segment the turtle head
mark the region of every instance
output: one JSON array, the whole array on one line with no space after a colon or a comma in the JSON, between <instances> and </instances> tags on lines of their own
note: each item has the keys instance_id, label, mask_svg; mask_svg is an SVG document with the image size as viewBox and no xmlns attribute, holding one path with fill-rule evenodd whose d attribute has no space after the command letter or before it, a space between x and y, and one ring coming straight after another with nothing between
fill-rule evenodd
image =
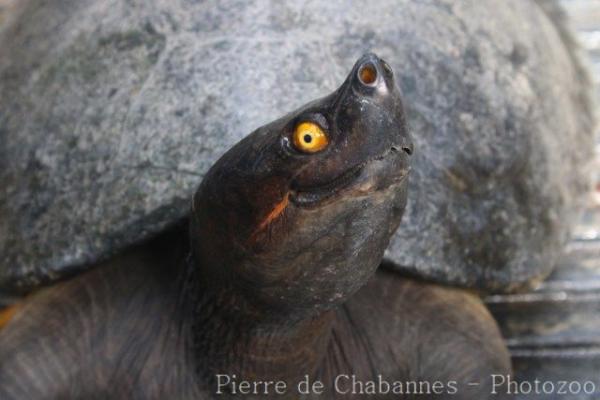
<instances>
[{"instance_id":1,"label":"turtle head","mask_svg":"<svg viewBox=\"0 0 600 400\"><path fill-rule=\"evenodd\" d=\"M326 309L342 302L364 284L377 268L392 235L398 226L406 203L407 179L412 143L405 125L405 117L400 94L390 67L373 53L360 58L341 87L330 95L310 103L278 120L259 128L228 151L208 172L194 197L192 227L192 245L197 267L211 284L228 284L260 306L286 313L299 310L310 311Z\"/></svg>"}]
</instances>

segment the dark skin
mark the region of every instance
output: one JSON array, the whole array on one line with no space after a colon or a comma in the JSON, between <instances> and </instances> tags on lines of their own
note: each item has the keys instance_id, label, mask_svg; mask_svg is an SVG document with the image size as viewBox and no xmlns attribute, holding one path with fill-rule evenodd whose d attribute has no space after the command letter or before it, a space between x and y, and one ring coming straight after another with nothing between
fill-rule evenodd
<instances>
[{"instance_id":1,"label":"dark skin","mask_svg":"<svg viewBox=\"0 0 600 400\"><path fill-rule=\"evenodd\" d=\"M256 385L254 397L298 398L297 384L306 377L323 382L321 398L367 398L365 392L352 395L352 374L356 380L417 381L442 382L440 398L448 398L448 381L455 381L459 391L452 398L487 399L490 389L486 384L491 373L510 373L509 357L495 324L479 300L468 293L411 280L394 273L376 271L391 236L399 224L406 202L408 164L412 146L405 124L400 94L387 64L372 54L361 57L339 90L255 131L224 155L208 173L194 197L189 232L180 226L71 280L32 295L0 335L0 398L75 398L180 399L249 398L233 381L282 381L287 387L278 395L274 383ZM369 398L401 397L380 393Z\"/></svg>"}]
</instances>

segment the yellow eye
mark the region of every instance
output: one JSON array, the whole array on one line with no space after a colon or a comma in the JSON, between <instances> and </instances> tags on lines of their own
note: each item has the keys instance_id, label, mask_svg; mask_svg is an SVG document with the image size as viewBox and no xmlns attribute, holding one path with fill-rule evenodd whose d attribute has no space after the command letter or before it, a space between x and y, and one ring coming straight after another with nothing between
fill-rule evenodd
<instances>
[{"instance_id":1,"label":"yellow eye","mask_svg":"<svg viewBox=\"0 0 600 400\"><path fill-rule=\"evenodd\" d=\"M293 137L293 144L298 150L309 153L315 153L325 148L328 144L328 139L325 133L317 124L310 122L303 122L297 125Z\"/></svg>"}]
</instances>

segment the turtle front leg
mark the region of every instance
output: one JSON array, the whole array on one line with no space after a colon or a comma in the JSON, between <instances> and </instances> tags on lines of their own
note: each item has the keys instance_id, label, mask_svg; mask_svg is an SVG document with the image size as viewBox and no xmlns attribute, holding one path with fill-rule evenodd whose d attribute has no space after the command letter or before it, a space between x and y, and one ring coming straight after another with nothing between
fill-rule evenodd
<instances>
[{"instance_id":1,"label":"turtle front leg","mask_svg":"<svg viewBox=\"0 0 600 400\"><path fill-rule=\"evenodd\" d=\"M509 353L495 322L478 297L465 291L407 279L395 273L380 270L367 286L362 289L347 303L338 312L327 357L320 371L320 379L327 383L329 392L337 398L361 398L375 394L381 398L432 398L475 399L504 398L492 385L493 375L510 375L512 370Z\"/></svg>"}]
</instances>

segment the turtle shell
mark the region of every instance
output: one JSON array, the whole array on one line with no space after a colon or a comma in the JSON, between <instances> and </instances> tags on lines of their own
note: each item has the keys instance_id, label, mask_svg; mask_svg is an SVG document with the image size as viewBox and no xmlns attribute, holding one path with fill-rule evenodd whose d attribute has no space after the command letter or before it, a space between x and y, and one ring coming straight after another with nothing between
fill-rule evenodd
<instances>
[{"instance_id":1,"label":"turtle shell","mask_svg":"<svg viewBox=\"0 0 600 400\"><path fill-rule=\"evenodd\" d=\"M538 2L518 0L429 1L387 0L365 6L358 1L334 0L308 3L244 1L194 2L182 0L174 1L66 0L54 3L22 0L4 11L0 24L0 286L2 293L25 292L83 269L135 243L155 235L187 215L192 193L209 167L221 154L251 130L337 87L359 54L375 50L394 68L404 95L415 147L407 213L385 256L401 271L447 283L491 290L505 290L525 285L549 273L566 238L587 182L585 170L592 148L592 114L587 83L565 29Z\"/></svg>"}]
</instances>

